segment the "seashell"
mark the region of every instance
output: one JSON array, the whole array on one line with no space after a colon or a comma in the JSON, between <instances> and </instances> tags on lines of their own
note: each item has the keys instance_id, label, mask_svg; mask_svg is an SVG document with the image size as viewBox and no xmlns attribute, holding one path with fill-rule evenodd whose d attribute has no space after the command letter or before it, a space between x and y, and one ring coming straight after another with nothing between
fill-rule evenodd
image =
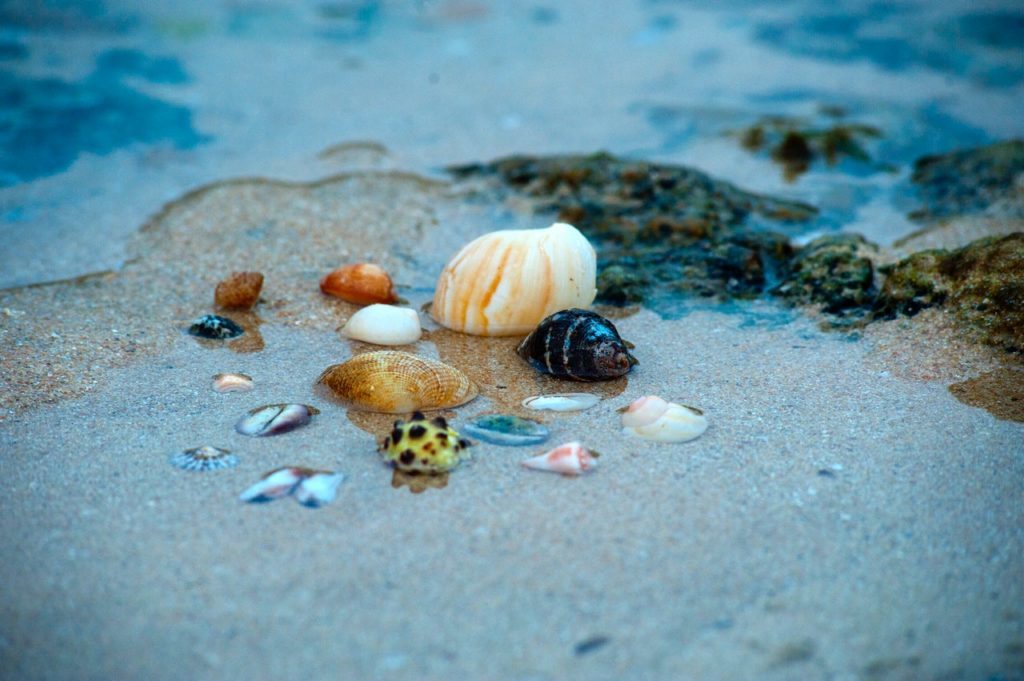
<instances>
[{"instance_id":1,"label":"seashell","mask_svg":"<svg viewBox=\"0 0 1024 681\"><path fill-rule=\"evenodd\" d=\"M290 495L301 480L305 469L288 467L273 470L263 475L259 481L245 490L239 497L241 501L252 503L264 503Z\"/></svg>"},{"instance_id":2,"label":"seashell","mask_svg":"<svg viewBox=\"0 0 1024 681\"><path fill-rule=\"evenodd\" d=\"M404 345L415 343L422 334L418 313L413 309L381 304L372 304L355 312L341 330L341 335L355 340L382 345Z\"/></svg>"},{"instance_id":3,"label":"seashell","mask_svg":"<svg viewBox=\"0 0 1024 681\"><path fill-rule=\"evenodd\" d=\"M179 468L190 471L207 471L231 468L238 465L238 459L226 449L210 446L201 446L201 447L185 450L171 456L169 460L171 464Z\"/></svg>"},{"instance_id":4,"label":"seashell","mask_svg":"<svg viewBox=\"0 0 1024 681\"><path fill-rule=\"evenodd\" d=\"M460 371L446 364L400 351L379 351L357 355L343 363L329 366L316 381L329 388L335 396L352 409L396 414L416 411L454 407L468 402L477 396L478 388Z\"/></svg>"},{"instance_id":5,"label":"seashell","mask_svg":"<svg viewBox=\"0 0 1024 681\"><path fill-rule=\"evenodd\" d=\"M523 461L522 465L528 468L559 473L570 476L578 475L591 469L596 465L596 454L589 451L578 441L573 441L559 446L544 454Z\"/></svg>"},{"instance_id":6,"label":"seashell","mask_svg":"<svg viewBox=\"0 0 1024 681\"><path fill-rule=\"evenodd\" d=\"M337 490L344 478L344 474L328 471L315 471L302 479L294 489L292 494L299 503L311 508L316 508L327 504L335 499Z\"/></svg>"},{"instance_id":7,"label":"seashell","mask_svg":"<svg viewBox=\"0 0 1024 681\"><path fill-rule=\"evenodd\" d=\"M243 392L253 390L253 380L249 375L238 373L218 373L213 378L213 389L219 393L234 392Z\"/></svg>"},{"instance_id":8,"label":"seashell","mask_svg":"<svg viewBox=\"0 0 1024 681\"><path fill-rule=\"evenodd\" d=\"M583 381L590 381L616 378L628 372L637 361L630 353L626 342L622 340L612 322L593 312L580 309L571 309L558 312L544 319L517 347L517 353L532 366L540 371L561 378Z\"/></svg>"},{"instance_id":9,"label":"seashell","mask_svg":"<svg viewBox=\"0 0 1024 681\"><path fill-rule=\"evenodd\" d=\"M319 410L307 405L297 404L272 404L252 409L236 423L235 429L238 433L253 437L271 436L287 432L309 423L312 416L318 414Z\"/></svg>"},{"instance_id":10,"label":"seashell","mask_svg":"<svg viewBox=\"0 0 1024 681\"><path fill-rule=\"evenodd\" d=\"M308 507L315 508L328 504L335 499L338 487L344 479L344 474L301 467L284 467L268 472L256 483L245 490L239 497L241 501L252 503L263 503L291 495L299 503Z\"/></svg>"},{"instance_id":11,"label":"seashell","mask_svg":"<svg viewBox=\"0 0 1024 681\"><path fill-rule=\"evenodd\" d=\"M229 339L237 337L244 333L244 329L232 320L222 316L210 314L197 318L188 329L189 334L197 337L209 339Z\"/></svg>"},{"instance_id":12,"label":"seashell","mask_svg":"<svg viewBox=\"0 0 1024 681\"><path fill-rule=\"evenodd\" d=\"M467 450L471 443L460 437L458 432L451 428L443 417L437 417L428 421L422 413L417 411L411 417L409 422L395 421L392 432L383 439L378 448L384 459L393 463L396 468L408 473L433 474L445 473L458 465L460 461L468 456Z\"/></svg>"},{"instance_id":13,"label":"seashell","mask_svg":"<svg viewBox=\"0 0 1024 681\"><path fill-rule=\"evenodd\" d=\"M431 314L443 326L468 334L490 336L522 335L529 332L545 317L558 310L576 306L585 307L592 303L596 294L596 253L587 240L572 224L556 223L542 230L507 230L488 233L467 244L449 261L438 279Z\"/></svg>"},{"instance_id":14,"label":"seashell","mask_svg":"<svg viewBox=\"0 0 1024 681\"><path fill-rule=\"evenodd\" d=\"M539 444L547 440L550 435L549 430L543 425L533 420L510 415L492 414L479 417L464 426L464 430L468 435L493 444L509 446L519 446Z\"/></svg>"},{"instance_id":15,"label":"seashell","mask_svg":"<svg viewBox=\"0 0 1024 681\"><path fill-rule=\"evenodd\" d=\"M529 409L540 410L549 410L559 412L581 411L591 408L600 402L601 398L597 395L586 393L560 393L535 396L524 399L521 404Z\"/></svg>"},{"instance_id":16,"label":"seashell","mask_svg":"<svg viewBox=\"0 0 1024 681\"><path fill-rule=\"evenodd\" d=\"M233 272L228 278L218 283L215 289L215 306L224 309L249 309L257 302L264 280L262 273L256 272Z\"/></svg>"},{"instance_id":17,"label":"seashell","mask_svg":"<svg viewBox=\"0 0 1024 681\"><path fill-rule=\"evenodd\" d=\"M320 289L324 294L340 298L348 302L360 305L367 305L375 303L393 303L398 300L391 279L385 270L374 264L360 263L343 266L332 271L320 280Z\"/></svg>"},{"instance_id":18,"label":"seashell","mask_svg":"<svg viewBox=\"0 0 1024 681\"><path fill-rule=\"evenodd\" d=\"M622 411L623 432L657 442L675 443L692 440L704 433L708 426L708 422L702 411L693 407L668 402L658 396L646 396L637 399Z\"/></svg>"}]
</instances>

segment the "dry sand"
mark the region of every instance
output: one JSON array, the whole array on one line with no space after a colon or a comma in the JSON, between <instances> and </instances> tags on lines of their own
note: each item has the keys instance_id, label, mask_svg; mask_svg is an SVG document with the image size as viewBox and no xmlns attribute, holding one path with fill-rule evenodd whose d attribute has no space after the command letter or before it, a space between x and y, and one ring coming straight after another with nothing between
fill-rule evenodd
<instances>
[{"instance_id":1,"label":"dry sand","mask_svg":"<svg viewBox=\"0 0 1024 681\"><path fill-rule=\"evenodd\" d=\"M486 206L466 207L445 185L402 174L356 174L308 186L240 180L190 194L157 216L132 244L133 260L121 272L88 280L0 292L4 419L0 424L0 470L8 491L0 521L9 556L0 564L0 677L15 679L814 679L1024 679L1024 426L959 403L946 388L1006 359L955 341L938 315L878 327L859 340L819 331L812 320L760 302L730 316L706 310L667 322L644 310L616 322L642 363L625 379L593 387L607 399L583 414L542 415L556 442L579 438L603 454L597 471L578 480L522 470L517 463L541 448L474 447L474 460L452 473L446 487L415 494L398 487L373 449L391 417L350 415L312 390L321 369L367 347L340 340L334 330L355 308L319 295L317 277L343 261L374 260L389 268L411 305L427 301L436 271L459 243L491 226ZM516 408L522 395L581 387L536 376L512 353L513 339L472 339L434 328L414 350L462 366L482 387L482 397L450 413L455 427L476 414ZM213 347L183 334L189 320L210 310L215 281L232 269L263 270L268 282L244 340ZM660 445L623 437L615 409L648 393L704 408L712 425L701 439L682 445ZM286 499L259 507L240 503L236 496L264 472L289 463L332 469L347 475L334 504L313 511ZM311 403L323 412L307 427L272 439L245 439L231 425L250 407L280 401ZM242 462L232 470L189 474L167 464L171 453L206 443L232 449ZM209 386L213 373L242 370L257 381L251 393L217 394Z\"/></svg>"}]
</instances>

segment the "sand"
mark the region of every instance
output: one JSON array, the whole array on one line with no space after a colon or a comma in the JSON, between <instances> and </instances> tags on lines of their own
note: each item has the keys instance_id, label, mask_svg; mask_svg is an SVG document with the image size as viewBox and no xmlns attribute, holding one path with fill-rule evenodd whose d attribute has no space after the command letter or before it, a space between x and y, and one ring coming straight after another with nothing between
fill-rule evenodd
<instances>
[{"instance_id":1,"label":"sand","mask_svg":"<svg viewBox=\"0 0 1024 681\"><path fill-rule=\"evenodd\" d=\"M0 88L11 104L0 148L0 466L7 495L0 511L0 680L309 679L666 680L1024 680L1024 425L992 405L992 387L1021 376L1021 360L969 342L939 309L846 334L820 330L816 313L762 301L697 309L672 322L640 308L615 317L641 363L624 379L584 387L536 375L512 351L516 339L479 339L442 330L421 314L428 333L411 351L457 365L481 386L481 398L445 414L456 428L481 413L524 413L521 398L542 392L591 389L604 399L587 413L540 415L556 443L579 438L602 454L596 471L576 480L522 469L518 462L542 450L479 444L442 487L411 493L374 452L393 417L348 412L312 388L323 368L371 347L341 339L336 331L357 308L319 294L318 278L343 262L374 261L388 269L411 307L429 302L439 268L458 246L488 229L547 226L521 204L489 205L448 184L442 167L517 153L610 153L691 166L748 190L813 203L823 215L795 241L844 228L894 248L885 257L1020 228L985 216L947 222L923 233L906 215L919 206L909 176L916 157L1020 136L1023 89L1013 2L904 4L882 13L870 2L826 3L498 2L141 2L5 3ZM735 131L773 114L829 125L823 104L884 132L866 144L871 162L816 163L797 182L788 183L767 152L753 156L737 144ZM701 407L712 424L699 440L660 446L622 435L616 410L647 393ZM267 277L262 296L236 342L197 341L184 333L192 319L213 311L213 287L233 270L259 270ZM237 496L265 472L287 464L345 473L335 502L310 510L289 499L249 506ZM232 427L247 409L283 400L313 405L321 411L306 428L267 439L245 438ZM191 474L168 464L172 454L205 444L231 449L241 463L230 470ZM227 370L254 376L253 392L217 394L210 378Z\"/></svg>"},{"instance_id":2,"label":"sand","mask_svg":"<svg viewBox=\"0 0 1024 681\"><path fill-rule=\"evenodd\" d=\"M122 272L91 280L9 291L2 296L7 416L0 425L0 470L10 493L0 524L12 553L0 566L0 654L6 679L176 678L591 679L1018 678L1024 669L1024 493L1023 426L958 402L946 386L963 373L979 372L992 358L979 350L958 365L937 350L951 339L913 345L937 319L881 328L860 339L820 331L812 318L758 301L731 315L701 310L672 322L642 310L615 322L642 362L627 378L593 386L605 399L587 413L541 415L556 442L580 438L603 455L595 473L576 479L523 470L518 462L541 449L476 445L473 460L452 473L446 487L415 494L399 486L374 450L392 417L348 413L312 388L321 369L369 347L340 339L335 330L355 308L320 295L316 278L344 259L372 259L386 265L412 306L428 301L432 278L455 245L486 227L487 206L466 206L451 187L405 174L354 174L308 186L243 180L192 193L156 216L134 241L134 259ZM516 339L479 339L441 330L424 318L429 333L413 350L458 365L481 384L482 397L447 414L454 425L492 410L519 413L522 396L581 386L538 376L511 352ZM268 282L255 312L261 344L199 342L182 332L192 318L211 310L214 284L229 269L263 270ZM705 409L712 426L695 442L666 446L625 437L614 410L645 394L657 394ZM263 473L284 464L325 468L346 474L335 503L312 511L286 499L254 507L236 497ZM311 404L322 411L307 428L264 440L241 437L231 426L248 408L284 400ZM204 444L230 448L242 461L235 469L205 473L180 472L167 462L173 452ZM255 391L218 395L209 380L223 370L253 375ZM926 378L903 370L930 362L946 373Z\"/></svg>"}]
</instances>

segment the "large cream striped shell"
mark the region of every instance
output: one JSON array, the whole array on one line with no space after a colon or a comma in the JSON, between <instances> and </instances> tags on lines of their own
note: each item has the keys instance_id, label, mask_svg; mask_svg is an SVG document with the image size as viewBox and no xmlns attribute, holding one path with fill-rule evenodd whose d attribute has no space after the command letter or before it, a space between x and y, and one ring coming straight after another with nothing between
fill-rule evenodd
<instances>
[{"instance_id":1,"label":"large cream striped shell","mask_svg":"<svg viewBox=\"0 0 1024 681\"><path fill-rule=\"evenodd\" d=\"M596 253L587 240L572 224L556 223L545 229L496 231L479 237L462 248L448 263L438 279L431 314L441 324L453 330L475 335L494 336L525 335L546 317L559 310L589 307L596 295Z\"/></svg>"},{"instance_id":2,"label":"large cream striped shell","mask_svg":"<svg viewBox=\"0 0 1024 681\"><path fill-rule=\"evenodd\" d=\"M347 406L355 410L399 414L423 410L450 408L466 403L477 396L478 388L461 371L444 363L399 351L379 351L357 355L343 363L330 366L322 373L317 382L324 385Z\"/></svg>"}]
</instances>

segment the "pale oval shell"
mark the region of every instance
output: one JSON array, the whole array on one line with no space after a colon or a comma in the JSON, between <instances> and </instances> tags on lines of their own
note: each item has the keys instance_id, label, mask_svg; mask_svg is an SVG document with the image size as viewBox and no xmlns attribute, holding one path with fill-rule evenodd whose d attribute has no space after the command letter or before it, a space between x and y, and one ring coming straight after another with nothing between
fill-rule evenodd
<instances>
[{"instance_id":1,"label":"pale oval shell","mask_svg":"<svg viewBox=\"0 0 1024 681\"><path fill-rule=\"evenodd\" d=\"M330 389L334 395L352 409L367 411L399 414L417 411L454 407L468 402L477 396L479 390L462 371L443 363L400 351L379 351L357 355L343 363L329 366L316 381Z\"/></svg>"},{"instance_id":2,"label":"pale oval shell","mask_svg":"<svg viewBox=\"0 0 1024 681\"><path fill-rule=\"evenodd\" d=\"M622 414L623 432L649 440L657 442L673 443L684 442L695 439L705 432L708 426L708 422L702 411L693 407L668 402L657 396L646 396L636 400Z\"/></svg>"},{"instance_id":3,"label":"pale oval shell","mask_svg":"<svg viewBox=\"0 0 1024 681\"><path fill-rule=\"evenodd\" d=\"M405 345L415 343L420 337L422 332L418 314L414 309L382 304L372 304L355 312L341 330L342 335L351 339L381 345Z\"/></svg>"},{"instance_id":4,"label":"pale oval shell","mask_svg":"<svg viewBox=\"0 0 1024 681\"><path fill-rule=\"evenodd\" d=\"M557 311L570 308L587 308L596 297L596 253L585 237L573 225L556 223L545 229L496 231L479 237L462 248L448 263L438 279L431 314L442 326L468 334L490 336L526 335L546 317Z\"/></svg>"},{"instance_id":5,"label":"pale oval shell","mask_svg":"<svg viewBox=\"0 0 1024 681\"><path fill-rule=\"evenodd\" d=\"M559 412L582 411L590 408L599 403L601 399L598 395L587 393L566 393L562 394L551 394L528 397L522 401L522 406L536 410L547 410Z\"/></svg>"},{"instance_id":6,"label":"pale oval shell","mask_svg":"<svg viewBox=\"0 0 1024 681\"><path fill-rule=\"evenodd\" d=\"M238 373L218 373L213 378L213 389L219 393L234 392L243 392L253 390L253 379L249 375Z\"/></svg>"},{"instance_id":7,"label":"pale oval shell","mask_svg":"<svg viewBox=\"0 0 1024 681\"><path fill-rule=\"evenodd\" d=\"M312 416L320 413L316 408L301 404L272 404L252 409L236 423L235 429L238 433L252 437L260 437L271 436L285 433L307 424L311 421Z\"/></svg>"}]
</instances>

